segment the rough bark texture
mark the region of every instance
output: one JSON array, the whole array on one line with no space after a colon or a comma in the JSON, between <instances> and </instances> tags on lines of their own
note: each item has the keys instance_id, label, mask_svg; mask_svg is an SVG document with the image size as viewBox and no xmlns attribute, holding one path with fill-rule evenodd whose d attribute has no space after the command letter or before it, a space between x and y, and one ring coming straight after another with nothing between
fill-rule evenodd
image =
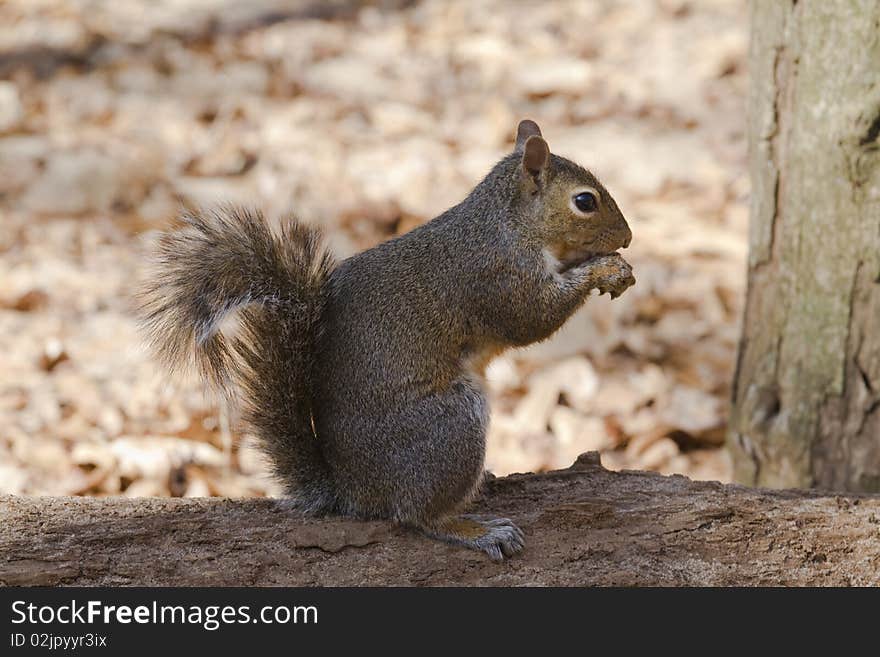
<instances>
[{"instance_id":1,"label":"rough bark texture","mask_svg":"<svg viewBox=\"0 0 880 657\"><path fill-rule=\"evenodd\" d=\"M880 492L880 140L880 4L874 0L755 0L752 5L750 164L753 187L748 294L736 379L729 439L738 482L772 487L819 487L840 490Z\"/></svg>"},{"instance_id":2,"label":"rough bark texture","mask_svg":"<svg viewBox=\"0 0 880 657\"><path fill-rule=\"evenodd\" d=\"M476 510L512 517L525 531L528 543L522 555L498 565L482 555L433 541L387 523L334 519L299 519L270 500L41 498L0 497L0 583L8 585L658 585L880 584L880 497L859 496L843 497L811 491L767 491L636 472L613 473L602 469L595 453L582 456L572 469L536 475L515 475L492 482Z\"/></svg>"}]
</instances>

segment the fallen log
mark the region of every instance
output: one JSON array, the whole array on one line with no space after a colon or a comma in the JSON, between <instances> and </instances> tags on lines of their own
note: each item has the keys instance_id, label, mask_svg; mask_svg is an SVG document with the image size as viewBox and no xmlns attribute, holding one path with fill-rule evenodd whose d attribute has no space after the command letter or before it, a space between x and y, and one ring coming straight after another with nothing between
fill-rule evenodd
<instances>
[{"instance_id":1,"label":"fallen log","mask_svg":"<svg viewBox=\"0 0 880 657\"><path fill-rule=\"evenodd\" d=\"M484 555L426 539L411 531L385 523L336 518L305 519L267 499L62 498L0 497L0 585L292 585L815 585L880 585L880 496L848 495L810 491L773 491L638 472L611 472L602 468L595 453L582 455L570 469L539 474L516 475L489 481L473 512L507 516L519 524L527 536L525 552L501 564L492 563Z\"/></svg>"}]
</instances>

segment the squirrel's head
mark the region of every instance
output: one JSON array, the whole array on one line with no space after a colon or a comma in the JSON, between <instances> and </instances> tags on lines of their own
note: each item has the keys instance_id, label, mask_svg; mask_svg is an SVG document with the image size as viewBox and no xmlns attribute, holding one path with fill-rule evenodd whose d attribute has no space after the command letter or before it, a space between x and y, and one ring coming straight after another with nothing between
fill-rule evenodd
<instances>
[{"instance_id":1,"label":"squirrel's head","mask_svg":"<svg viewBox=\"0 0 880 657\"><path fill-rule=\"evenodd\" d=\"M516 195L521 217L525 218L547 252L559 261L563 268L571 267L594 256L612 253L629 245L633 234L611 195L593 174L570 160L551 154L537 124L529 119L519 123L513 161L520 193Z\"/></svg>"}]
</instances>

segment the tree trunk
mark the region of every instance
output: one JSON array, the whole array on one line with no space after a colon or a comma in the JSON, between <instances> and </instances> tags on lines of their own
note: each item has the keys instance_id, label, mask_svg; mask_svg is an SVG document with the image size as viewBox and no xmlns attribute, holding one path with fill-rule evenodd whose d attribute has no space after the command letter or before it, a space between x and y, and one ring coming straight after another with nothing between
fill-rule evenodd
<instances>
[{"instance_id":1,"label":"tree trunk","mask_svg":"<svg viewBox=\"0 0 880 657\"><path fill-rule=\"evenodd\" d=\"M828 495L812 491L771 491L634 472L615 473L602 469L595 453L582 456L571 469L535 475L515 475L492 482L474 511L511 517L526 532L526 550L505 563L493 564L485 555L435 541L387 523L338 519L303 519L283 510L272 500L53 498L0 497L0 585L464 585L880 585L880 497Z\"/></svg>"},{"instance_id":2,"label":"tree trunk","mask_svg":"<svg viewBox=\"0 0 880 657\"><path fill-rule=\"evenodd\" d=\"M738 482L772 487L818 487L857 491L880 491L880 140L880 2L873 0L753 0L752 11L750 122L750 162L752 193L748 293L735 381L729 438Z\"/></svg>"}]
</instances>

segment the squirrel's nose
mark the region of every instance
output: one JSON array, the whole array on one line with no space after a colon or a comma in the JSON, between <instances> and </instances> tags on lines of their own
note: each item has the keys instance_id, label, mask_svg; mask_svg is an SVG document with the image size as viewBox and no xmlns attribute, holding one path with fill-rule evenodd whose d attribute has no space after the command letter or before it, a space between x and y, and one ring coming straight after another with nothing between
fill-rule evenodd
<instances>
[{"instance_id":1,"label":"squirrel's nose","mask_svg":"<svg viewBox=\"0 0 880 657\"><path fill-rule=\"evenodd\" d=\"M624 239L623 248L627 248L630 244L632 239L632 234L631 230L627 225L626 227L626 235Z\"/></svg>"}]
</instances>

